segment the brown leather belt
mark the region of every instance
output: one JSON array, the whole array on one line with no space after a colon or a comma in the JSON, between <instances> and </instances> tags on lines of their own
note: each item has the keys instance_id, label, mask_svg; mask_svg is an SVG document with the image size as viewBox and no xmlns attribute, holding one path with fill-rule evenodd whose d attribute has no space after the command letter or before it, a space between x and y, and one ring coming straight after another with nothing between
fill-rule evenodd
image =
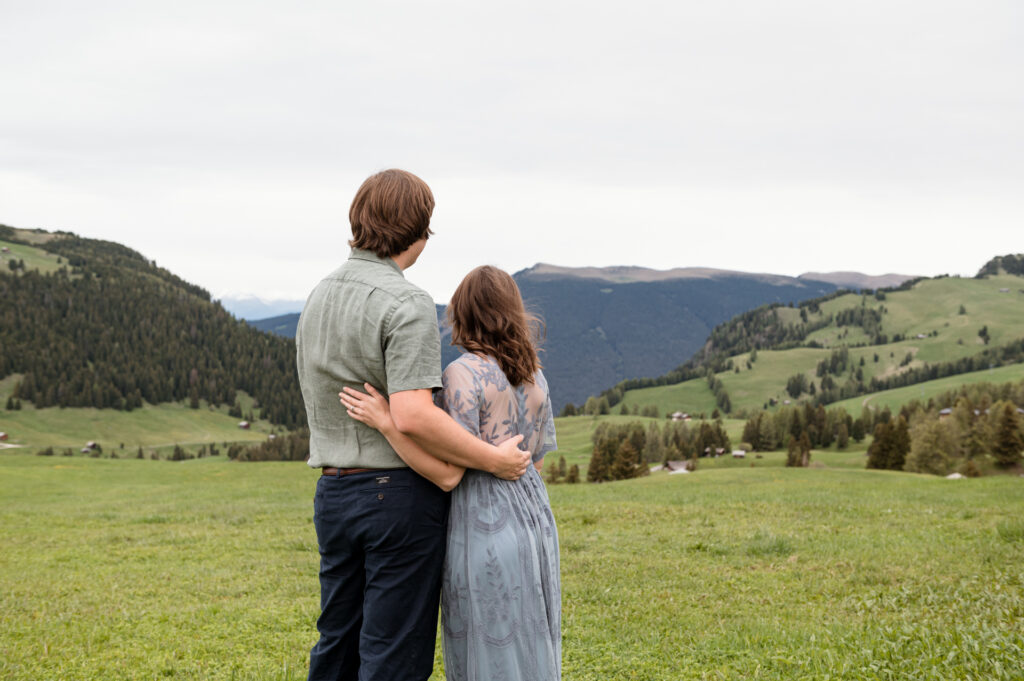
<instances>
[{"instance_id":1,"label":"brown leather belt","mask_svg":"<svg viewBox=\"0 0 1024 681\"><path fill-rule=\"evenodd\" d=\"M358 473L369 472L376 469L362 468L346 468L322 467L321 470L322 475L340 477Z\"/></svg>"}]
</instances>

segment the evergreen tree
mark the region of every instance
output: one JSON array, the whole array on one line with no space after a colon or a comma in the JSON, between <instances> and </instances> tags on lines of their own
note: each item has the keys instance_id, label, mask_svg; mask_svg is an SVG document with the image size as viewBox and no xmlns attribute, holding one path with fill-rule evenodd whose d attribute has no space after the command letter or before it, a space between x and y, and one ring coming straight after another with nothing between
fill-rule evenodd
<instances>
[{"instance_id":1,"label":"evergreen tree","mask_svg":"<svg viewBox=\"0 0 1024 681\"><path fill-rule=\"evenodd\" d=\"M810 462L811 444L808 434L806 432L801 435L799 442L800 466L803 467L808 467Z\"/></svg>"},{"instance_id":2,"label":"evergreen tree","mask_svg":"<svg viewBox=\"0 0 1024 681\"><path fill-rule=\"evenodd\" d=\"M1006 401L998 410L994 441L993 452L995 463L1004 468L1009 468L1021 462L1024 449L1024 437L1021 430L1021 423L1014 404Z\"/></svg>"},{"instance_id":3,"label":"evergreen tree","mask_svg":"<svg viewBox=\"0 0 1024 681\"><path fill-rule=\"evenodd\" d=\"M638 453L630 442L627 439L619 448L617 452L610 473L611 480L620 480L629 479L637 476L637 465Z\"/></svg>"},{"instance_id":4,"label":"evergreen tree","mask_svg":"<svg viewBox=\"0 0 1024 681\"><path fill-rule=\"evenodd\" d=\"M580 479L579 468L577 464L573 464L570 468L566 478L566 482L572 484L578 483Z\"/></svg>"},{"instance_id":5,"label":"evergreen tree","mask_svg":"<svg viewBox=\"0 0 1024 681\"><path fill-rule=\"evenodd\" d=\"M800 444L796 437L790 435L787 447L787 452L786 467L795 467L800 466L801 456Z\"/></svg>"},{"instance_id":6,"label":"evergreen tree","mask_svg":"<svg viewBox=\"0 0 1024 681\"><path fill-rule=\"evenodd\" d=\"M889 454L890 458L888 468L891 470L903 470L905 465L906 457L910 452L911 444L908 422L902 415L897 420L895 428L892 432L891 448Z\"/></svg>"},{"instance_id":7,"label":"evergreen tree","mask_svg":"<svg viewBox=\"0 0 1024 681\"><path fill-rule=\"evenodd\" d=\"M872 442L868 449L868 458L867 467L871 469L886 469L889 467L890 432L891 428L889 423L879 423L875 428Z\"/></svg>"},{"instance_id":8,"label":"evergreen tree","mask_svg":"<svg viewBox=\"0 0 1024 681\"><path fill-rule=\"evenodd\" d=\"M845 422L838 426L836 442L837 446L837 449L841 451L847 449L849 444L850 434Z\"/></svg>"},{"instance_id":9,"label":"evergreen tree","mask_svg":"<svg viewBox=\"0 0 1024 681\"><path fill-rule=\"evenodd\" d=\"M599 448L595 444L587 472L587 478L588 482L602 482L608 480L608 472L605 465L603 455Z\"/></svg>"},{"instance_id":10,"label":"evergreen tree","mask_svg":"<svg viewBox=\"0 0 1024 681\"><path fill-rule=\"evenodd\" d=\"M560 456L557 467L560 476L565 477L567 474L567 463L564 456Z\"/></svg>"}]
</instances>

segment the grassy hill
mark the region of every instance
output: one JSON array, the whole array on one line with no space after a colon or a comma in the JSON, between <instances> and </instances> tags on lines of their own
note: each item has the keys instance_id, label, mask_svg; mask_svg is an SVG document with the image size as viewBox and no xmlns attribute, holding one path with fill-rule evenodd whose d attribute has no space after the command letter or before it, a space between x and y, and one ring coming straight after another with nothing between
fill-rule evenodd
<instances>
[{"instance_id":1,"label":"grassy hill","mask_svg":"<svg viewBox=\"0 0 1024 681\"><path fill-rule=\"evenodd\" d=\"M574 681L756 679L765 681L1019 679L1024 638L1024 499L1019 478L1002 477L954 481L912 474L843 469L820 470L773 468L711 470L596 485L558 485L548 488L561 546L564 678ZM305 678L318 613L317 554L311 502L316 475L300 463L243 464L211 459L175 463L2 454L0 546L0 677L11 681L169 678L280 681ZM433 680L444 679L439 646Z\"/></svg>"},{"instance_id":2,"label":"grassy hill","mask_svg":"<svg viewBox=\"0 0 1024 681\"><path fill-rule=\"evenodd\" d=\"M829 406L842 408L854 416L865 406L881 409L888 407L895 412L900 406L914 400L925 402L929 399L963 385L979 383L988 383L999 384L1024 380L1024 363L958 375L894 389L877 392L866 396L853 398L835 403Z\"/></svg>"},{"instance_id":3,"label":"grassy hill","mask_svg":"<svg viewBox=\"0 0 1024 681\"><path fill-rule=\"evenodd\" d=\"M816 366L840 347L848 347L850 365L844 373L830 377L840 385L859 369L865 386L874 378L885 379L928 364L933 365L979 355L984 351L1024 337L1024 278L1003 274L981 279L941 278L918 281L911 289L888 292L883 299L851 293L839 296L811 308L778 308L772 311L782 324L798 324L804 311L808 326L825 324L807 335L800 346L781 350L759 349L756 360L748 365L752 353L744 352L731 356L733 369L716 373L729 395L734 413L761 408L770 401L794 400L786 391L787 380L799 372L820 387ZM622 400L629 406L655 405L664 411L708 412L715 407L715 398L704 379L694 379L680 383L628 390ZM890 341L879 345L864 345L872 340L863 327L828 321L829 317L838 317L842 311L861 308L876 311L881 320L881 331ZM985 326L989 339L987 346L978 333ZM955 376L943 386L956 384ZM804 392L802 399L812 397Z\"/></svg>"}]
</instances>

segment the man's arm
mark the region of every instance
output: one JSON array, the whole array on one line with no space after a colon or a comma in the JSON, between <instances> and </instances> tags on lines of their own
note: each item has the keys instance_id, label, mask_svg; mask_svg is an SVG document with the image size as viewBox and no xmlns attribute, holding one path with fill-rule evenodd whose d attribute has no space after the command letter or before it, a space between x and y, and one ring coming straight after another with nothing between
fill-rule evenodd
<instances>
[{"instance_id":1,"label":"man's arm","mask_svg":"<svg viewBox=\"0 0 1024 681\"><path fill-rule=\"evenodd\" d=\"M392 417L398 430L414 440L429 453L440 459L456 465L485 471L503 479L516 480L524 474L531 461L530 453L517 448L523 436L516 436L495 447L476 437L459 425L443 410L433 404L431 389L419 389L396 392L390 395L390 408Z\"/></svg>"}]
</instances>

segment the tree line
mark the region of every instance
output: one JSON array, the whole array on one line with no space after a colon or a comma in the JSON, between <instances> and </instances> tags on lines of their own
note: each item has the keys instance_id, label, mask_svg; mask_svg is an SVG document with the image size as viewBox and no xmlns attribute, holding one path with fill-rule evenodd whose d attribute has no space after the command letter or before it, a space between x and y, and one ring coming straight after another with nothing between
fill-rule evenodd
<instances>
[{"instance_id":1,"label":"tree line","mask_svg":"<svg viewBox=\"0 0 1024 681\"><path fill-rule=\"evenodd\" d=\"M651 463L665 463L669 461L690 460L694 469L698 458L731 451L731 443L719 419L711 422L703 421L694 425L679 421L651 422L646 425L640 422L619 425L608 423L600 423L592 435L592 452L587 473L587 480L593 483L634 478L649 475Z\"/></svg>"},{"instance_id":2,"label":"tree line","mask_svg":"<svg viewBox=\"0 0 1024 681\"><path fill-rule=\"evenodd\" d=\"M847 449L851 440L860 443L869 432L873 437L867 453L867 468L938 474L957 472L967 475L979 475L989 464L1004 469L1019 466L1024 460L1024 380L1016 383L996 384L983 383L967 385L943 393L926 401L913 400L894 413L887 407L879 411L865 406L857 419L841 408L826 410L823 406L807 404L756 413L745 422L740 447L760 451L787 450L787 465L808 466L811 448L829 448L834 444L838 450Z\"/></svg>"}]
</instances>

